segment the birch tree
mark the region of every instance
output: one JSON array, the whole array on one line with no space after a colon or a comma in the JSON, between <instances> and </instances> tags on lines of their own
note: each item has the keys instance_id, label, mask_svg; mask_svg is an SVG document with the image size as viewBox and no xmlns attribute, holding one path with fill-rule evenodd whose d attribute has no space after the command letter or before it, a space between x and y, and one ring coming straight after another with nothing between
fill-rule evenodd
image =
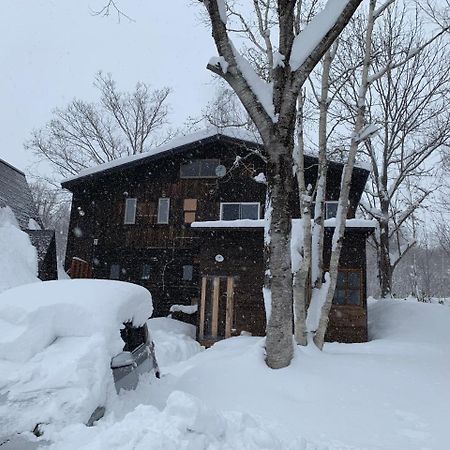
<instances>
[{"instance_id":1,"label":"birch tree","mask_svg":"<svg viewBox=\"0 0 450 450\"><path fill-rule=\"evenodd\" d=\"M293 187L292 168L298 97L301 90L311 72L344 28L362 0L331 0L300 33L296 33L296 16L302 2L285 0L266 2L253 1L254 5L272 3L276 12L277 40L273 42L269 32L266 33L265 48L273 58L270 82L266 82L252 67L248 60L238 51L233 42L232 31L228 26L227 6L225 0L204 0L218 56L211 59L207 68L225 80L235 92L257 128L264 146L268 163L266 176L271 207L271 214L269 226L270 241L269 246L269 262L272 309L267 328L266 350L267 354L266 363L273 368L281 368L289 364L293 354L292 325L292 300L293 296L290 249L290 241L292 213L289 202Z\"/></svg>"},{"instance_id":2,"label":"birch tree","mask_svg":"<svg viewBox=\"0 0 450 450\"><path fill-rule=\"evenodd\" d=\"M371 186L366 193L366 201L363 205L366 215L379 223L379 232L373 237L378 256L378 268L382 297L390 295L392 288L392 275L398 263L415 243L414 239L404 240L403 227L416 211L436 188L437 173L435 165L427 163L438 150L450 142L450 115L448 111L448 102L450 83L450 70L447 63L449 56L447 44L443 39L446 28L427 38L424 31L422 18L417 10L415 15L408 12L405 4L398 2L387 7L373 34L373 45L378 51L370 60L370 74L368 80L368 120L379 129L379 133L372 139L365 141L364 150L371 163ZM352 121L356 121L354 106L359 94L352 81L339 91L340 111L344 107ZM338 57L341 70L354 64L365 50L365 43L358 51L354 38ZM349 58L356 49L353 59Z\"/></svg>"}]
</instances>

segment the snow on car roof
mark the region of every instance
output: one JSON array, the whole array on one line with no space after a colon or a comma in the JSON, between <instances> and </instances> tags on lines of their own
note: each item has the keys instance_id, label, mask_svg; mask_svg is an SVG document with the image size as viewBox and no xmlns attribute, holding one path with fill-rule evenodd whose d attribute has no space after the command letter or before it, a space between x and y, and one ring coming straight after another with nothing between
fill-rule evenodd
<instances>
[{"instance_id":1,"label":"snow on car roof","mask_svg":"<svg viewBox=\"0 0 450 450\"><path fill-rule=\"evenodd\" d=\"M109 352L112 357L122 350L123 345L119 331L123 323L130 321L137 326L143 325L153 312L151 293L146 289L137 285L117 281L76 279L77 280L62 280L28 284L3 292L0 296L0 358L16 361L25 361L45 348L60 337L82 337L100 333L104 335L108 343Z\"/></svg>"}]
</instances>

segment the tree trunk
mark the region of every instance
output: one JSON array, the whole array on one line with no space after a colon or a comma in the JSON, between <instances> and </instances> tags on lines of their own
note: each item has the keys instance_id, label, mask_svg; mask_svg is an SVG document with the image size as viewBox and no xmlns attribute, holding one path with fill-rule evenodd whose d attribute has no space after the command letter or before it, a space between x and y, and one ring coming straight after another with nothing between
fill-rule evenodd
<instances>
[{"instance_id":1,"label":"tree trunk","mask_svg":"<svg viewBox=\"0 0 450 450\"><path fill-rule=\"evenodd\" d=\"M336 221L336 226L333 234L332 243L332 249L329 267L329 279L327 283L325 299L320 291L314 299L313 295L311 306L315 300L320 303L313 308L314 311L320 304L321 308L320 317L316 329L311 331L315 331L314 336L314 342L319 349L323 348L324 341L329 319L329 314L332 304L336 285L340 255L344 238L352 175L356 156L361 137L360 133L364 126L366 109L366 99L369 83L369 70L372 53L372 38L374 23L376 19L375 12L376 0L370 0L369 5L369 10L365 40L365 51L361 81L361 85L358 95L357 109L354 132L351 140L347 163L344 166L342 175L339 200Z\"/></svg>"},{"instance_id":2,"label":"tree trunk","mask_svg":"<svg viewBox=\"0 0 450 450\"><path fill-rule=\"evenodd\" d=\"M379 264L379 277L381 293L381 297L385 298L390 296L392 291L392 269L390 257L389 223L388 220L388 206L386 202L382 202L382 209L383 219L379 222L380 230L380 239L379 256L378 260Z\"/></svg>"},{"instance_id":3,"label":"tree trunk","mask_svg":"<svg viewBox=\"0 0 450 450\"><path fill-rule=\"evenodd\" d=\"M273 142L268 150L270 157L268 165L268 187L270 191L272 208L270 229L269 258L269 266L271 281L272 310L267 327L266 348L266 362L270 368L282 368L288 366L293 356L293 340L292 335L293 317L292 302L293 294L290 245L292 216L289 201L291 197L293 182L291 149L277 142Z\"/></svg>"}]
</instances>

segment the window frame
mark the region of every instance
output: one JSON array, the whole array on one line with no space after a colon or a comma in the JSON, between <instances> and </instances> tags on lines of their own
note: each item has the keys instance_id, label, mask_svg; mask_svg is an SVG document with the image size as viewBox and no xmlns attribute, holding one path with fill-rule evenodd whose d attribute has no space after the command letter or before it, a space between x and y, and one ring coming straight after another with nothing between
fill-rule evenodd
<instances>
[{"instance_id":1,"label":"window frame","mask_svg":"<svg viewBox=\"0 0 450 450\"><path fill-rule=\"evenodd\" d=\"M325 208L324 214L324 218L325 220L330 219L338 217L337 216L331 217L328 216L328 211L327 206L331 204L336 204L338 207L339 201L332 200L328 200L324 202L324 210ZM315 205L316 203L315 201L311 203L311 215L313 219L314 217ZM337 208L336 211L337 213Z\"/></svg>"},{"instance_id":2,"label":"window frame","mask_svg":"<svg viewBox=\"0 0 450 450\"><path fill-rule=\"evenodd\" d=\"M170 197L160 197L158 200L157 219L157 224L164 225L166 225L170 223ZM162 221L160 216L161 212L161 203L163 202L167 203L167 221Z\"/></svg>"},{"instance_id":3,"label":"window frame","mask_svg":"<svg viewBox=\"0 0 450 450\"><path fill-rule=\"evenodd\" d=\"M245 220L260 220L261 216L261 203L259 202L221 202L220 205L220 210L219 219L222 221ZM240 206L242 205L257 205L258 209L258 215L257 219L243 219L240 217L241 215L241 210ZM223 206L225 205L239 205L239 217L238 219L223 219Z\"/></svg>"},{"instance_id":4,"label":"window frame","mask_svg":"<svg viewBox=\"0 0 450 450\"><path fill-rule=\"evenodd\" d=\"M335 292L333 297L332 304L335 307L355 307L359 308L364 307L365 303L364 294L364 276L362 268L338 268L338 274L341 273L345 274L344 283L342 288L338 290L338 285L336 281L336 285ZM360 283L358 288L351 288L349 280L349 274L356 273L360 276ZM355 304L349 302L349 292L359 292L359 303ZM335 296L338 291L344 291L344 303L335 303Z\"/></svg>"},{"instance_id":5,"label":"window frame","mask_svg":"<svg viewBox=\"0 0 450 450\"><path fill-rule=\"evenodd\" d=\"M145 281L151 280L150 279L152 272L152 265L148 263L143 263L141 269L141 275L140 280ZM146 274L145 268L148 268L148 274Z\"/></svg>"},{"instance_id":6,"label":"window frame","mask_svg":"<svg viewBox=\"0 0 450 450\"><path fill-rule=\"evenodd\" d=\"M132 197L130 198L126 198L125 201L125 206L123 224L126 225L134 225L136 224L137 206L137 199L136 197ZM128 221L128 214L129 204L133 204L134 206L133 216L132 221Z\"/></svg>"},{"instance_id":7,"label":"window frame","mask_svg":"<svg viewBox=\"0 0 450 450\"><path fill-rule=\"evenodd\" d=\"M180 164L180 170L179 174L181 179L200 179L204 178L209 179L214 179L219 177L216 174L212 175L201 175L201 163L204 161L217 161L217 163L216 167L220 165L220 159L214 158L199 158L201 159L196 159L189 162ZM182 174L182 167L193 163L197 163L199 164L198 171L198 175L187 176Z\"/></svg>"},{"instance_id":8,"label":"window frame","mask_svg":"<svg viewBox=\"0 0 450 450\"><path fill-rule=\"evenodd\" d=\"M182 268L181 280L187 282L192 282L194 278L194 268L193 264L184 264L183 263ZM185 268L187 268L190 267L190 278L185 278Z\"/></svg>"},{"instance_id":9,"label":"window frame","mask_svg":"<svg viewBox=\"0 0 450 450\"><path fill-rule=\"evenodd\" d=\"M110 263L109 274L109 279L112 280L120 280L121 270L122 269L120 264L118 263L112 263L111 265ZM118 274L116 278L112 278L112 269L113 267L117 267L118 269Z\"/></svg>"},{"instance_id":10,"label":"window frame","mask_svg":"<svg viewBox=\"0 0 450 450\"><path fill-rule=\"evenodd\" d=\"M325 201L325 219L329 219L336 218L337 216L337 210L339 203L339 201ZM329 217L328 213L328 209L327 206L329 205L336 205L336 215L332 217Z\"/></svg>"}]
</instances>

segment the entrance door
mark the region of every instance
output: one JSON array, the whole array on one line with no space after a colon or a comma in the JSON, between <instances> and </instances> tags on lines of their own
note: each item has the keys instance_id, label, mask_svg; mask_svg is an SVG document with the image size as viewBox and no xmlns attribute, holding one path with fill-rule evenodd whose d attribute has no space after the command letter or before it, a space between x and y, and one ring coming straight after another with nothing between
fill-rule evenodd
<instances>
[{"instance_id":1,"label":"entrance door","mask_svg":"<svg viewBox=\"0 0 450 450\"><path fill-rule=\"evenodd\" d=\"M199 331L199 340L205 341L206 346L210 340L211 343L219 340L230 337L234 326L234 277L230 276L203 276L202 283L200 304Z\"/></svg>"}]
</instances>

